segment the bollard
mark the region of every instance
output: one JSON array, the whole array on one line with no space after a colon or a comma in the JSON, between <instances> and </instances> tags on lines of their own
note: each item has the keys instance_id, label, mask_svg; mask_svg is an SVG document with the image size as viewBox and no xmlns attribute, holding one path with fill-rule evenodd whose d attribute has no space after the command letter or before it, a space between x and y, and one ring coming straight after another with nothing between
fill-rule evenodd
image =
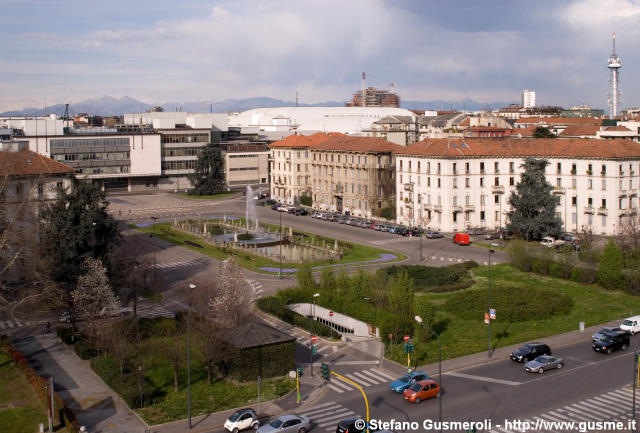
<instances>
[{"instance_id":1,"label":"bollard","mask_svg":"<svg viewBox=\"0 0 640 433\"><path fill-rule=\"evenodd\" d=\"M585 322L579 322L579 330L580 332L584 332L585 328Z\"/></svg>"}]
</instances>

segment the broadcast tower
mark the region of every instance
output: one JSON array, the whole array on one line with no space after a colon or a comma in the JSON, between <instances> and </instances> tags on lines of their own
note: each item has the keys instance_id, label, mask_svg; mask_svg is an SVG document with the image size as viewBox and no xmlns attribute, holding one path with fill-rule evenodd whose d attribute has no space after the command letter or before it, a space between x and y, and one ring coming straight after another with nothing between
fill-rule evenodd
<instances>
[{"instance_id":1,"label":"broadcast tower","mask_svg":"<svg viewBox=\"0 0 640 433\"><path fill-rule=\"evenodd\" d=\"M621 67L621 62L615 51L615 31L612 36L613 48L612 54L608 57L608 67L610 71L610 79L609 77L610 91L608 98L609 109L610 115L610 119L612 119L619 114L620 95L619 86L619 70Z\"/></svg>"}]
</instances>

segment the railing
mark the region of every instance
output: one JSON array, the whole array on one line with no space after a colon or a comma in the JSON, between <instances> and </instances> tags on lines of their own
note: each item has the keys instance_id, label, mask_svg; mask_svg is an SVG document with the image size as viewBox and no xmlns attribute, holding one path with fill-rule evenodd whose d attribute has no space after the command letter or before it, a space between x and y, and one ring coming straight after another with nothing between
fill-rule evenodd
<instances>
[{"instance_id":1,"label":"railing","mask_svg":"<svg viewBox=\"0 0 640 433\"><path fill-rule=\"evenodd\" d=\"M475 206L470 204L469 205L465 205L464 208L465 212L474 212L475 210Z\"/></svg>"},{"instance_id":2,"label":"railing","mask_svg":"<svg viewBox=\"0 0 640 433\"><path fill-rule=\"evenodd\" d=\"M600 207L599 209L598 207L597 213L601 215L607 215L608 213L608 209L604 207Z\"/></svg>"},{"instance_id":3,"label":"railing","mask_svg":"<svg viewBox=\"0 0 640 433\"><path fill-rule=\"evenodd\" d=\"M503 194L505 191L505 187L502 185L494 185L492 188L492 193L495 194Z\"/></svg>"},{"instance_id":4,"label":"railing","mask_svg":"<svg viewBox=\"0 0 640 433\"><path fill-rule=\"evenodd\" d=\"M554 194L563 194L565 193L565 189L564 187L554 186L552 192Z\"/></svg>"},{"instance_id":5,"label":"railing","mask_svg":"<svg viewBox=\"0 0 640 433\"><path fill-rule=\"evenodd\" d=\"M593 214L594 212L594 208L590 206L588 206L584 208L584 213L587 214Z\"/></svg>"}]
</instances>

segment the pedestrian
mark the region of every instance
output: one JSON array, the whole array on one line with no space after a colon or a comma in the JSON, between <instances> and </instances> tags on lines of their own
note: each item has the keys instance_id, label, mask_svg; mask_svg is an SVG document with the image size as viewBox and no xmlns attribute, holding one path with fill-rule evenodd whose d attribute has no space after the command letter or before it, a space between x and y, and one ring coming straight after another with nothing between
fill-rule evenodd
<instances>
[{"instance_id":1,"label":"pedestrian","mask_svg":"<svg viewBox=\"0 0 640 433\"><path fill-rule=\"evenodd\" d=\"M122 214L121 209L119 209L119 216L123 215Z\"/></svg>"}]
</instances>

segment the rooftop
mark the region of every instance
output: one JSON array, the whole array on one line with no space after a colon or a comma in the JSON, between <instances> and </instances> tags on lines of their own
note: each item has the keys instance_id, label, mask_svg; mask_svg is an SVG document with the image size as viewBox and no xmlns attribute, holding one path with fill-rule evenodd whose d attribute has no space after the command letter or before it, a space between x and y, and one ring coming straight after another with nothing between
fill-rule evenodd
<instances>
[{"instance_id":1,"label":"rooftop","mask_svg":"<svg viewBox=\"0 0 640 433\"><path fill-rule=\"evenodd\" d=\"M75 172L73 168L40 154L27 150L15 151L17 152L7 151L0 152L0 172L2 175L15 176L57 175L62 175Z\"/></svg>"},{"instance_id":2,"label":"rooftop","mask_svg":"<svg viewBox=\"0 0 640 433\"><path fill-rule=\"evenodd\" d=\"M295 337L278 330L261 321L253 321L224 331L221 338L239 349L246 349L263 346L278 344L293 341L295 341Z\"/></svg>"}]
</instances>

